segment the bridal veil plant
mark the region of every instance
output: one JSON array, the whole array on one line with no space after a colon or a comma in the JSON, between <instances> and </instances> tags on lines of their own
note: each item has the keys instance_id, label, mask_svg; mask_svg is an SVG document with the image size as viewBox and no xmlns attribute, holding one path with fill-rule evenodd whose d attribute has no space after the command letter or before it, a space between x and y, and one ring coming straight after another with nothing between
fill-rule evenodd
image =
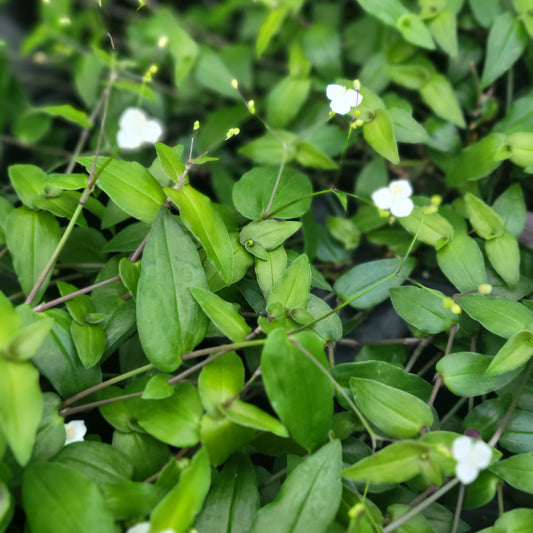
<instances>
[{"instance_id":1,"label":"bridal veil plant","mask_svg":"<svg viewBox=\"0 0 533 533\"><path fill-rule=\"evenodd\" d=\"M533 3L529 0L326 0L137 2L53 0L33 3L3 1L0 44L0 160L3 166L0 213L0 532L53 533L387 533L530 532L533 483L533 241L531 234L533 115L532 70Z\"/></svg>"}]
</instances>

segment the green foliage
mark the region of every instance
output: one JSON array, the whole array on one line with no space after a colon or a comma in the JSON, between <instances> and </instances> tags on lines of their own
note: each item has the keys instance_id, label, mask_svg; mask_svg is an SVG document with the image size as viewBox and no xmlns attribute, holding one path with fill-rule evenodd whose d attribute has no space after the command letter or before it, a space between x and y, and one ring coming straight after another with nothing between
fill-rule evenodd
<instances>
[{"instance_id":1,"label":"green foliage","mask_svg":"<svg viewBox=\"0 0 533 533\"><path fill-rule=\"evenodd\" d=\"M0 532L263 532L348 533L468 531L469 526L484 533L531 531L532 509L518 491L533 493L533 258L530 214L533 166L533 98L530 67L533 14L532 0L355 0L351 2L287 0L139 3L118 8L111 2L55 0L33 7L14 2L3 18L29 21L14 41L8 31L0 42L0 160L3 164L0 209ZM482 455L482 444L457 438L476 430L489 446L489 465ZM484 507L482 524L461 511ZM460 453L465 442L473 446L466 460Z\"/></svg>"}]
</instances>

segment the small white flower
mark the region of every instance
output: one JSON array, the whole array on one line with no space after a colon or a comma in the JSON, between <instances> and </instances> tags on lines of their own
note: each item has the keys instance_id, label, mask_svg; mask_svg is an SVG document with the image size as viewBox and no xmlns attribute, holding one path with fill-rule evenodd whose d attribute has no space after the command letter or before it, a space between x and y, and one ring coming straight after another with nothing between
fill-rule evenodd
<instances>
[{"instance_id":1,"label":"small white flower","mask_svg":"<svg viewBox=\"0 0 533 533\"><path fill-rule=\"evenodd\" d=\"M371 196L374 203L378 208L385 210L389 210L394 217L406 217L412 212L414 205L410 197L412 194L412 188L410 184L407 180L395 180L390 183L388 187L383 187L375 191Z\"/></svg>"},{"instance_id":2,"label":"small white flower","mask_svg":"<svg viewBox=\"0 0 533 533\"><path fill-rule=\"evenodd\" d=\"M477 477L480 471L486 468L490 464L492 456L492 449L488 444L481 440L476 440L466 436L460 436L453 441L452 448L452 454L457 463L455 471L457 478L465 485L474 481Z\"/></svg>"},{"instance_id":3,"label":"small white flower","mask_svg":"<svg viewBox=\"0 0 533 533\"><path fill-rule=\"evenodd\" d=\"M163 135L163 129L162 124L158 120L150 118L142 109L130 107L123 112L119 120L119 130L117 136L117 142L120 148L127 150L134 150L139 148L146 143L152 144L158 141Z\"/></svg>"},{"instance_id":4,"label":"small white flower","mask_svg":"<svg viewBox=\"0 0 533 533\"><path fill-rule=\"evenodd\" d=\"M140 522L131 527L127 529L126 533L149 533L150 529L150 523L148 522Z\"/></svg>"},{"instance_id":5,"label":"small white flower","mask_svg":"<svg viewBox=\"0 0 533 533\"><path fill-rule=\"evenodd\" d=\"M87 428L83 420L73 420L66 424L65 423L66 436L66 440L65 445L75 442L83 441L84 437L87 432Z\"/></svg>"},{"instance_id":6,"label":"small white flower","mask_svg":"<svg viewBox=\"0 0 533 533\"><path fill-rule=\"evenodd\" d=\"M356 107L361 103L363 96L358 92L352 89L347 89L341 85L333 84L327 85L326 94L327 98L331 100L330 105L331 110L335 113L343 115L347 114L352 107Z\"/></svg>"}]
</instances>

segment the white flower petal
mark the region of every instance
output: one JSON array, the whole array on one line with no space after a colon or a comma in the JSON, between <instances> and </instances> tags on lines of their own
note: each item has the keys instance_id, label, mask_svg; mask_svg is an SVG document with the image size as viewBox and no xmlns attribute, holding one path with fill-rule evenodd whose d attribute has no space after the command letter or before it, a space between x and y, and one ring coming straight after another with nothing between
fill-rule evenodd
<instances>
[{"instance_id":1,"label":"white flower petal","mask_svg":"<svg viewBox=\"0 0 533 533\"><path fill-rule=\"evenodd\" d=\"M452 454L454 459L459 462L462 461L467 460L471 451L473 443L472 439L467 436L460 436L453 441L452 448Z\"/></svg>"},{"instance_id":2,"label":"white flower petal","mask_svg":"<svg viewBox=\"0 0 533 533\"><path fill-rule=\"evenodd\" d=\"M392 195L396 198L407 198L411 196L413 191L411 185L409 181L404 179L400 179L402 180L397 180L393 181L389 184L389 188Z\"/></svg>"},{"instance_id":3,"label":"white flower petal","mask_svg":"<svg viewBox=\"0 0 533 533\"><path fill-rule=\"evenodd\" d=\"M346 91L346 88L340 85L336 84L331 84L327 86L326 91L326 95L329 100L333 100L336 99L341 98L345 95Z\"/></svg>"},{"instance_id":4,"label":"white flower petal","mask_svg":"<svg viewBox=\"0 0 533 533\"><path fill-rule=\"evenodd\" d=\"M119 125L120 129L138 129L143 127L147 120L147 115L142 109L138 108L130 107L125 110L121 115L119 121Z\"/></svg>"},{"instance_id":5,"label":"white flower petal","mask_svg":"<svg viewBox=\"0 0 533 533\"><path fill-rule=\"evenodd\" d=\"M351 107L349 103L343 98L339 98L341 99L332 100L330 103L330 107L332 111L338 114L343 115L344 115L350 112Z\"/></svg>"},{"instance_id":6,"label":"white flower petal","mask_svg":"<svg viewBox=\"0 0 533 533\"><path fill-rule=\"evenodd\" d=\"M139 148L143 143L143 138L136 130L126 129L120 129L117 135L117 142L118 146L122 149L129 150L134 150Z\"/></svg>"},{"instance_id":7,"label":"white flower petal","mask_svg":"<svg viewBox=\"0 0 533 533\"><path fill-rule=\"evenodd\" d=\"M391 214L396 217L406 217L410 215L413 210L414 206L413 201L409 198L402 198L398 199L395 199L392 203L390 207Z\"/></svg>"},{"instance_id":8,"label":"white flower petal","mask_svg":"<svg viewBox=\"0 0 533 533\"><path fill-rule=\"evenodd\" d=\"M393 198L388 187L382 187L374 192L371 196L372 200L377 207L381 209L389 209L393 202Z\"/></svg>"},{"instance_id":9,"label":"white flower petal","mask_svg":"<svg viewBox=\"0 0 533 533\"><path fill-rule=\"evenodd\" d=\"M144 141L152 144L160 140L163 134L163 129L162 125L157 119L152 119L147 121L143 130L143 139Z\"/></svg>"},{"instance_id":10,"label":"white flower petal","mask_svg":"<svg viewBox=\"0 0 533 533\"><path fill-rule=\"evenodd\" d=\"M87 430L84 420L73 420L66 424L65 423L66 437L65 445L75 442L83 441Z\"/></svg>"},{"instance_id":11,"label":"white flower petal","mask_svg":"<svg viewBox=\"0 0 533 533\"><path fill-rule=\"evenodd\" d=\"M459 462L456 467L455 472L458 479L465 485L470 483L474 481L477 477L479 473L479 469L472 465L466 462Z\"/></svg>"},{"instance_id":12,"label":"white flower petal","mask_svg":"<svg viewBox=\"0 0 533 533\"><path fill-rule=\"evenodd\" d=\"M352 107L357 107L362 100L362 96L358 93L355 91L351 89L349 89L346 93L345 97L347 101L350 105Z\"/></svg>"},{"instance_id":13,"label":"white flower petal","mask_svg":"<svg viewBox=\"0 0 533 533\"><path fill-rule=\"evenodd\" d=\"M150 530L150 523L148 522L141 522L127 529L126 533L148 533Z\"/></svg>"},{"instance_id":14,"label":"white flower petal","mask_svg":"<svg viewBox=\"0 0 533 533\"><path fill-rule=\"evenodd\" d=\"M490 463L492 459L492 448L486 443L478 439L473 445L472 450L470 455L475 459L475 464L479 469L483 469L487 467Z\"/></svg>"}]
</instances>

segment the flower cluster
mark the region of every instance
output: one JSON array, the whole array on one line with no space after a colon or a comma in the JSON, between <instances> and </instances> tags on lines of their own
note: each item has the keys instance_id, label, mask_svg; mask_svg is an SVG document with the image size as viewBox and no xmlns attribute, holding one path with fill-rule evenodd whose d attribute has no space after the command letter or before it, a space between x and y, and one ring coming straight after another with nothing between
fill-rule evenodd
<instances>
[{"instance_id":1,"label":"flower cluster","mask_svg":"<svg viewBox=\"0 0 533 533\"><path fill-rule=\"evenodd\" d=\"M477 477L480 471L486 468L490 464L492 456L492 449L488 444L481 440L474 439L465 435L455 439L452 445L452 453L453 457L457 462L455 473L458 479L464 484L468 484L474 481Z\"/></svg>"},{"instance_id":2,"label":"flower cluster","mask_svg":"<svg viewBox=\"0 0 533 533\"><path fill-rule=\"evenodd\" d=\"M364 97L359 92L352 89L347 89L343 86L335 84L331 84L327 86L326 93L327 98L330 100L330 107L333 112L339 114L344 115L350 112L353 107L357 108Z\"/></svg>"},{"instance_id":3,"label":"flower cluster","mask_svg":"<svg viewBox=\"0 0 533 533\"><path fill-rule=\"evenodd\" d=\"M406 179L396 180L391 182L388 187L383 187L375 191L372 195L372 200L377 207L384 210L388 210L394 217L405 217L411 214L414 207L413 202L410 197L413 191L411 185Z\"/></svg>"},{"instance_id":4,"label":"flower cluster","mask_svg":"<svg viewBox=\"0 0 533 533\"><path fill-rule=\"evenodd\" d=\"M140 108L130 107L123 112L119 120L119 130L117 136L117 144L121 149L130 150L134 150L140 148L144 143L152 144L160 140L163 134L163 129L162 125L158 120L151 118Z\"/></svg>"}]
</instances>

